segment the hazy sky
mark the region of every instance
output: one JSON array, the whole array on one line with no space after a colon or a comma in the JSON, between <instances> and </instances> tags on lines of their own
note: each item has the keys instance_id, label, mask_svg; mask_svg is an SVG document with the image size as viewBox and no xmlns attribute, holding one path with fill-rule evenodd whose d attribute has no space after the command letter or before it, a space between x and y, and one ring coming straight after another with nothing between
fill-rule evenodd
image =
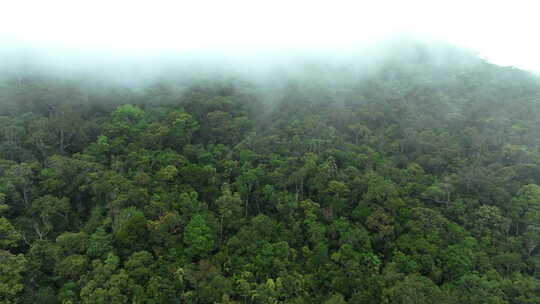
<instances>
[{"instance_id":1,"label":"hazy sky","mask_svg":"<svg viewBox=\"0 0 540 304\"><path fill-rule=\"evenodd\" d=\"M293 47L317 48L323 46L344 48L395 33L413 33L438 38L476 50L483 56L495 63L505 65L514 65L525 69L540 70L540 40L538 36L540 1L455 0L449 1L426 0L388 1L379 0L363 1L270 0L266 1L248 0L178 0L174 1L152 0L143 1L131 0L3 0L0 9L0 41L4 43L3 48L15 45L24 45L39 50L62 49L76 52L82 50L99 54L110 52L136 54L140 56L180 50L211 50L220 47L244 48Z\"/></svg>"}]
</instances>

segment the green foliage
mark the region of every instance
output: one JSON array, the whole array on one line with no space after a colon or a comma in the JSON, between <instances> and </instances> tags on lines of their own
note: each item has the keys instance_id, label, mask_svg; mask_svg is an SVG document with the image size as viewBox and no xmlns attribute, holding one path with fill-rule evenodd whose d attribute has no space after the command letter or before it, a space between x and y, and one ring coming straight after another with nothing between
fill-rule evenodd
<instances>
[{"instance_id":1,"label":"green foliage","mask_svg":"<svg viewBox=\"0 0 540 304\"><path fill-rule=\"evenodd\" d=\"M88 237L84 232L74 233L69 232L65 232L56 238L56 243L62 250L64 255L77 254L82 254L87 251Z\"/></svg>"},{"instance_id":2,"label":"green foliage","mask_svg":"<svg viewBox=\"0 0 540 304\"><path fill-rule=\"evenodd\" d=\"M205 218L201 215L195 215L188 223L185 229L183 240L188 247L186 251L190 257L205 257L211 252L214 247L214 235L211 229L207 224Z\"/></svg>"},{"instance_id":3,"label":"green foliage","mask_svg":"<svg viewBox=\"0 0 540 304\"><path fill-rule=\"evenodd\" d=\"M16 247L18 242L22 239L21 235L11 223L4 217L0 217L0 236L2 237L0 240L0 249L8 249L12 247Z\"/></svg>"},{"instance_id":4,"label":"green foliage","mask_svg":"<svg viewBox=\"0 0 540 304\"><path fill-rule=\"evenodd\" d=\"M85 273L88 266L88 258L82 255L78 255L74 254L76 255L71 255L59 262L56 268L56 271L59 276L73 280L78 278Z\"/></svg>"},{"instance_id":5,"label":"green foliage","mask_svg":"<svg viewBox=\"0 0 540 304\"><path fill-rule=\"evenodd\" d=\"M115 239L119 244L121 246L129 250L134 250L145 247L145 243L148 235L147 222L143 213L135 209L132 208L123 210L117 219L115 227Z\"/></svg>"},{"instance_id":6,"label":"green foliage","mask_svg":"<svg viewBox=\"0 0 540 304\"><path fill-rule=\"evenodd\" d=\"M106 233L106 231L102 228L98 228L89 238L87 248L87 253L89 257L96 258L100 258L105 256L113 250L112 237L111 235Z\"/></svg>"},{"instance_id":7,"label":"green foliage","mask_svg":"<svg viewBox=\"0 0 540 304\"><path fill-rule=\"evenodd\" d=\"M113 121L120 122L124 122L135 123L142 119L144 115L144 112L138 106L134 106L130 104L120 106L112 113L112 117Z\"/></svg>"},{"instance_id":8,"label":"green foliage","mask_svg":"<svg viewBox=\"0 0 540 304\"><path fill-rule=\"evenodd\" d=\"M14 255L4 250L0 250L0 299L4 303L16 303L20 302L18 296L24 288L23 281L23 274L27 266L26 258L22 254L18 255Z\"/></svg>"},{"instance_id":9,"label":"green foliage","mask_svg":"<svg viewBox=\"0 0 540 304\"><path fill-rule=\"evenodd\" d=\"M441 300L442 294L440 290L430 279L417 274L413 274L406 277L395 285L383 290L383 303L407 304L411 304L415 303L422 304L434 303Z\"/></svg>"},{"instance_id":10,"label":"green foliage","mask_svg":"<svg viewBox=\"0 0 540 304\"><path fill-rule=\"evenodd\" d=\"M379 58L368 70L358 63L324 65L310 64L294 67L307 78L282 73L264 85L233 79L165 79L147 87L122 88L100 84L89 85L21 72L17 79L7 77L0 94L0 303L354 303L474 303L505 304L539 303L540 265L540 80L524 71L492 65L464 51L444 46L438 53L425 46L405 43L404 49Z\"/></svg>"}]
</instances>

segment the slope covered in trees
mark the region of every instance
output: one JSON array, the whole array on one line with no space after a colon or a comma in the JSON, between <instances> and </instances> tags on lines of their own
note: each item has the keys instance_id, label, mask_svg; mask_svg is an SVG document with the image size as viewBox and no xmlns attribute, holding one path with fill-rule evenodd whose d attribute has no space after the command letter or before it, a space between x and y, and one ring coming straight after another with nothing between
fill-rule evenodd
<instances>
[{"instance_id":1,"label":"slope covered in trees","mask_svg":"<svg viewBox=\"0 0 540 304\"><path fill-rule=\"evenodd\" d=\"M126 88L101 82L78 81L39 73L16 73L4 76L0 91L0 302L5 303L491 303L540 303L540 82L535 76L517 69L492 65L466 52L448 47L436 49L414 44L405 50L390 51L369 66L351 62L338 65L304 64L293 73L282 71L266 78L268 82L228 79L165 79L148 86Z\"/></svg>"}]
</instances>

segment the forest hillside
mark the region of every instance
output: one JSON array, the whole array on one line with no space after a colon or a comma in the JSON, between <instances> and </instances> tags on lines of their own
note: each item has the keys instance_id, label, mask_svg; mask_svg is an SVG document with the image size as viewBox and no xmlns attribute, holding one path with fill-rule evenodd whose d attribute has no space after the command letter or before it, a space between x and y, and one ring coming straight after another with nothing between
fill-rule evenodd
<instances>
[{"instance_id":1,"label":"forest hillside","mask_svg":"<svg viewBox=\"0 0 540 304\"><path fill-rule=\"evenodd\" d=\"M356 60L301 60L263 74L251 75L249 69L164 74L145 82L122 83L79 75L70 77L30 66L0 72L0 303L220 303L429 304L433 303L540 304L540 82L538 76L515 68L496 66L463 49L411 42Z\"/></svg>"}]
</instances>

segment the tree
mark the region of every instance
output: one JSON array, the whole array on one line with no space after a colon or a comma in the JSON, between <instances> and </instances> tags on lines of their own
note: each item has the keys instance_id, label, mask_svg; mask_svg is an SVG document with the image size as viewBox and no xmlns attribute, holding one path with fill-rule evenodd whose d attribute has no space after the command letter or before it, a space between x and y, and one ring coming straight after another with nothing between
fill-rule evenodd
<instances>
[{"instance_id":1,"label":"tree","mask_svg":"<svg viewBox=\"0 0 540 304\"><path fill-rule=\"evenodd\" d=\"M324 302L324 304L344 304L348 303L344 300L344 297L340 294L336 294L334 295Z\"/></svg>"},{"instance_id":2,"label":"tree","mask_svg":"<svg viewBox=\"0 0 540 304\"><path fill-rule=\"evenodd\" d=\"M24 290L23 279L23 274L27 266L27 261L23 254L16 255L4 250L0 250L0 300L4 303L10 304L11 303L19 303L21 299L17 296Z\"/></svg>"},{"instance_id":3,"label":"tree","mask_svg":"<svg viewBox=\"0 0 540 304\"><path fill-rule=\"evenodd\" d=\"M94 233L89 236L87 247L87 253L89 257L96 258L100 258L105 256L113 250L113 242L111 234L107 234L103 228L98 228Z\"/></svg>"},{"instance_id":4,"label":"tree","mask_svg":"<svg viewBox=\"0 0 540 304\"><path fill-rule=\"evenodd\" d=\"M70 232L66 232L56 237L56 243L61 249L64 255L79 254L83 254L87 252L88 237L85 232L74 233Z\"/></svg>"},{"instance_id":5,"label":"tree","mask_svg":"<svg viewBox=\"0 0 540 304\"><path fill-rule=\"evenodd\" d=\"M215 204L217 205L219 218L219 242L222 243L223 241L224 227L229 229L237 225L234 224L238 222L238 218L240 218L242 213L242 201L239 193L232 193L228 184L224 184L222 191L222 195L216 200ZM231 219L236 219L236 221L231 221Z\"/></svg>"},{"instance_id":6,"label":"tree","mask_svg":"<svg viewBox=\"0 0 540 304\"><path fill-rule=\"evenodd\" d=\"M183 239L188 247L186 251L189 257L193 258L196 257L206 257L214 248L214 235L211 229L207 224L205 218L201 215L195 215L189 222L186 226Z\"/></svg>"},{"instance_id":7,"label":"tree","mask_svg":"<svg viewBox=\"0 0 540 304\"><path fill-rule=\"evenodd\" d=\"M179 149L185 145L191 143L193 136L199 129L199 123L189 114L185 112L179 111L174 111L168 115L166 122L167 123L168 131L165 136L165 147L171 147Z\"/></svg>"},{"instance_id":8,"label":"tree","mask_svg":"<svg viewBox=\"0 0 540 304\"><path fill-rule=\"evenodd\" d=\"M383 299L382 303L409 304L434 303L442 299L442 294L438 287L430 279L417 274L413 274L403 278L405 279L394 286L392 286L383 290Z\"/></svg>"},{"instance_id":9,"label":"tree","mask_svg":"<svg viewBox=\"0 0 540 304\"><path fill-rule=\"evenodd\" d=\"M83 275L86 271L88 267L88 261L87 257L78 254L74 254L67 257L58 263L56 267L56 273L65 279L70 280L76 280Z\"/></svg>"},{"instance_id":10,"label":"tree","mask_svg":"<svg viewBox=\"0 0 540 304\"><path fill-rule=\"evenodd\" d=\"M21 235L11 223L4 217L0 217L0 250L4 249L9 249L18 246L18 242L22 239Z\"/></svg>"},{"instance_id":11,"label":"tree","mask_svg":"<svg viewBox=\"0 0 540 304\"><path fill-rule=\"evenodd\" d=\"M35 199L32 203L30 210L31 215L37 220L32 226L35 233L39 239L43 239L57 226L61 223L67 224L69 220L70 209L70 203L68 198L58 198L51 195L46 195Z\"/></svg>"},{"instance_id":12,"label":"tree","mask_svg":"<svg viewBox=\"0 0 540 304\"><path fill-rule=\"evenodd\" d=\"M121 246L129 252L142 249L146 247L146 241L148 236L147 221L143 213L134 208L123 209L117 218L113 228L115 232L115 239L118 243Z\"/></svg>"}]
</instances>

